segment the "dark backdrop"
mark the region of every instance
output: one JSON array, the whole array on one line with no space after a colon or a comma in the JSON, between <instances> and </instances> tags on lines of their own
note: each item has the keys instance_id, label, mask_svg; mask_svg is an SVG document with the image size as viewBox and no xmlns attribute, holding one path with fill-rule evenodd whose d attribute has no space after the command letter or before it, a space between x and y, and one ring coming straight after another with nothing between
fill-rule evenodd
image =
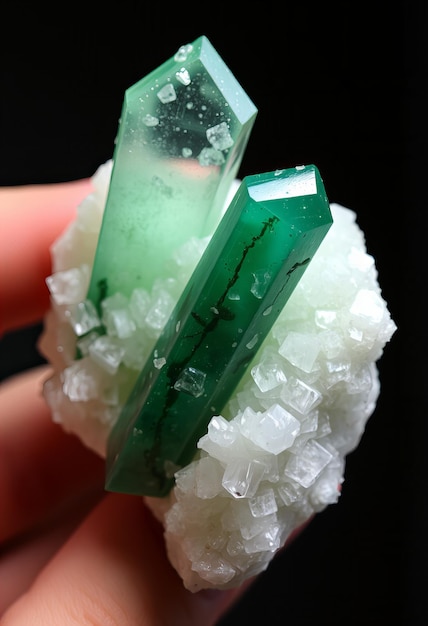
<instances>
[{"instance_id":1,"label":"dark backdrop","mask_svg":"<svg viewBox=\"0 0 428 626\"><path fill-rule=\"evenodd\" d=\"M368 250L375 258L383 294L398 329L379 363L382 388L380 399L358 449L348 457L341 501L321 513L290 548L275 560L237 607L220 624L258 623L259 608L267 625L416 625L428 623L426 600L426 444L427 426L423 374L424 323L421 303L425 283L421 269L425 233L426 63L427 20L425 3L339 3L336 8L320 1L315 8L303 2L257 3L240 10L224 3L179 4L171 10L164 3L119 2L99 4L68 4L48 9L39 3L14 2L13 8L3 9L0 75L0 186L56 182L91 176L100 164L111 157L124 90L168 58L182 45L206 34L260 110L241 169L240 176L311 162L320 167L329 199L355 210L366 237ZM5 336L0 343L1 377L5 377L40 361L35 345L41 326Z\"/></svg>"}]
</instances>

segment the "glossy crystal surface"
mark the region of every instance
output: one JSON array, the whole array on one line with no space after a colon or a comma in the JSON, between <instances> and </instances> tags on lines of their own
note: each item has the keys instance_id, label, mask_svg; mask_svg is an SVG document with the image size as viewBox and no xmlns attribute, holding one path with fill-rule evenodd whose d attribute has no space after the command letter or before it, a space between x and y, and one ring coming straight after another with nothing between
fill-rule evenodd
<instances>
[{"instance_id":1,"label":"glossy crystal surface","mask_svg":"<svg viewBox=\"0 0 428 626\"><path fill-rule=\"evenodd\" d=\"M134 289L140 287L150 290L156 277L168 277L165 264L178 247L193 236L201 237L210 234L219 221L228 190L238 171L256 115L257 109L206 37L202 36L192 43L181 47L173 57L127 90L125 95L113 160L113 171L89 288L88 297L99 311L102 299L119 292L129 297Z\"/></svg>"},{"instance_id":2,"label":"glossy crystal surface","mask_svg":"<svg viewBox=\"0 0 428 626\"><path fill-rule=\"evenodd\" d=\"M197 442L204 433L212 416L220 413L300 279L330 227L332 219L323 183L317 168L310 165L245 178L226 212L178 302L110 435L108 444L106 489L113 491L158 496L166 495L174 484L174 472L194 459Z\"/></svg>"}]
</instances>

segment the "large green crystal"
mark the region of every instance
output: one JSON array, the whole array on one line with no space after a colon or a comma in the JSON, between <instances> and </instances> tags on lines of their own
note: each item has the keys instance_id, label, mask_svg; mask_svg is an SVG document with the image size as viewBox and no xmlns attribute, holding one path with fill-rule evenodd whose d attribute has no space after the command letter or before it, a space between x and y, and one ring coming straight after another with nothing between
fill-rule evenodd
<instances>
[{"instance_id":1,"label":"large green crystal","mask_svg":"<svg viewBox=\"0 0 428 626\"><path fill-rule=\"evenodd\" d=\"M118 292L128 297L136 287L151 289L155 278L167 276L166 262L178 247L193 236L202 237L210 234L219 221L228 190L237 174L257 112L256 108L206 37L202 36L192 43L181 47L176 55L126 91L113 160L113 170L87 298L99 309L101 300Z\"/></svg>"},{"instance_id":2,"label":"large green crystal","mask_svg":"<svg viewBox=\"0 0 428 626\"><path fill-rule=\"evenodd\" d=\"M106 488L112 491L159 496L166 495L173 485L173 472L190 462L195 454L197 441L205 433L211 416L220 413L288 299L331 225L332 220L328 201L320 174L314 165L245 177L219 225L177 304L109 437L108 446Z\"/></svg>"}]
</instances>

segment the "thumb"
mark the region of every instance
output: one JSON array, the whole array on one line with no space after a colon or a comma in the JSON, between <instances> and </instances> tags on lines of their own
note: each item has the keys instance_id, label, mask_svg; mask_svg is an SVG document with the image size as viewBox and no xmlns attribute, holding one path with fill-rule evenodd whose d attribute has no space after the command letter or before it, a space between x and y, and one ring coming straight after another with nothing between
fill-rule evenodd
<instances>
[{"instance_id":1,"label":"thumb","mask_svg":"<svg viewBox=\"0 0 428 626\"><path fill-rule=\"evenodd\" d=\"M108 494L37 578L31 590L13 605L4 616L1 626L21 626L29 622L34 626L63 626L80 624L130 626L143 624L168 626L214 624L243 590L204 592L193 594L185 589L181 580L167 559L161 528L144 505L141 498L116 494Z\"/></svg>"}]
</instances>

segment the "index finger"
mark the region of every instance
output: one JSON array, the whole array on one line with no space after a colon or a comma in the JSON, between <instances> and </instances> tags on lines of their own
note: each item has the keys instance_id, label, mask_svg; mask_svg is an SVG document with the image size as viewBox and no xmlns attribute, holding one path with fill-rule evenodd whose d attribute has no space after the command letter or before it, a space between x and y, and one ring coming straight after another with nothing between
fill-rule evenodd
<instances>
[{"instance_id":1,"label":"index finger","mask_svg":"<svg viewBox=\"0 0 428 626\"><path fill-rule=\"evenodd\" d=\"M30 185L15 187L7 187L0 189L0 333L40 321L49 305L49 293L44 280L51 272L50 246L75 217L77 205L92 191L90 178L76 181L44 185Z\"/></svg>"}]
</instances>

